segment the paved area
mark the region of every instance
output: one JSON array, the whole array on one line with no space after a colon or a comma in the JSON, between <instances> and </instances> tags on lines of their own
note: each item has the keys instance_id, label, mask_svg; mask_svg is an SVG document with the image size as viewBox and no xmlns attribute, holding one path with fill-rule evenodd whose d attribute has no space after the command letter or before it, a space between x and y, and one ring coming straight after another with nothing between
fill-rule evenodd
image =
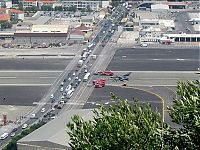
<instances>
[{"instance_id":1,"label":"paved area","mask_svg":"<svg viewBox=\"0 0 200 150\"><path fill-rule=\"evenodd\" d=\"M45 94L48 91L49 87L47 86L36 86L38 87L28 86L23 87L21 86L4 86L2 87L1 85L0 90L1 95L0 98L0 105L9 105L26 106L33 106L33 102L38 102Z\"/></svg>"},{"instance_id":2,"label":"paved area","mask_svg":"<svg viewBox=\"0 0 200 150\"><path fill-rule=\"evenodd\" d=\"M62 70L49 70L44 71L40 70L10 70L8 71L0 71L0 86L36 86L48 86L53 84L53 83L56 79L62 72Z\"/></svg>"},{"instance_id":3,"label":"paved area","mask_svg":"<svg viewBox=\"0 0 200 150\"><path fill-rule=\"evenodd\" d=\"M0 70L63 70L66 66L71 60L72 59L0 59Z\"/></svg>"},{"instance_id":4,"label":"paved area","mask_svg":"<svg viewBox=\"0 0 200 150\"><path fill-rule=\"evenodd\" d=\"M131 73L129 77L129 81L124 81L124 82L120 81L116 81L107 77L106 76L107 82L107 84L111 84L120 85L126 82L128 85L133 86L176 86L178 81L195 80L199 79L199 75L194 71L195 72L181 71L131 71ZM115 71L114 74L114 76L122 76L129 72L123 71Z\"/></svg>"},{"instance_id":5,"label":"paved area","mask_svg":"<svg viewBox=\"0 0 200 150\"><path fill-rule=\"evenodd\" d=\"M128 48L124 49L120 49L116 52L114 57L111 62L107 68L107 70L120 71L196 71L198 67L199 63L199 49L179 49L163 48L165 49L157 48L136 48L134 49Z\"/></svg>"},{"instance_id":6,"label":"paved area","mask_svg":"<svg viewBox=\"0 0 200 150\"><path fill-rule=\"evenodd\" d=\"M96 108L100 106L101 104L106 106L106 105L108 106L114 103L115 103L115 101L111 99L110 92L111 92L118 96L122 99L128 99L130 103L133 102L133 98L135 98L140 103L150 103L153 109L155 110L157 109L162 115L162 101L160 97L154 93L152 92L146 91L146 90L135 87L127 88L129 87L115 86L105 86L107 87L97 89L97 88L95 89L84 106L84 108Z\"/></svg>"}]
</instances>

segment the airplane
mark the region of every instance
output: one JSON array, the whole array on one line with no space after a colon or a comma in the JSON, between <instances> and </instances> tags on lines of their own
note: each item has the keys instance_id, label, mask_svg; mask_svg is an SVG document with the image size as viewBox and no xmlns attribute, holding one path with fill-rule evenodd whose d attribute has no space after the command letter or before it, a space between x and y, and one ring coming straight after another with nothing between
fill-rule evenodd
<instances>
[{"instance_id":1,"label":"airplane","mask_svg":"<svg viewBox=\"0 0 200 150\"><path fill-rule=\"evenodd\" d=\"M131 73L131 72L128 73L121 76L117 76L117 75L113 77L110 77L115 81L122 81L127 80L128 82L129 78L129 77Z\"/></svg>"}]
</instances>

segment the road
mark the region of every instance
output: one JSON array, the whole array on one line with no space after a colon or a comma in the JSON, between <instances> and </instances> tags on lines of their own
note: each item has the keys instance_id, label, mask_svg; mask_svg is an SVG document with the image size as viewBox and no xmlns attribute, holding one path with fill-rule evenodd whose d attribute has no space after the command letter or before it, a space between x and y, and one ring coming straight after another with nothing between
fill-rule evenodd
<instances>
[{"instance_id":1,"label":"road","mask_svg":"<svg viewBox=\"0 0 200 150\"><path fill-rule=\"evenodd\" d=\"M22 130L21 126L25 123L29 125L36 123L41 120L46 120L44 119L50 120L52 114L57 115L60 110L59 109L53 110L51 109L56 105L60 105L59 103L61 99L62 95L62 92L60 92L60 86L63 81L65 81L63 85L64 89L70 84L72 84L75 88L75 92L73 96L70 100L70 101L62 105L66 105L67 109L73 109L67 103L75 102L78 100L74 97L76 97L78 89L84 88L84 90L87 86L87 83L82 83L76 86L74 86L77 81L75 80L75 76L79 76L79 78L83 79L85 69L83 67L77 68L77 63L80 58L78 58L79 53L68 65L65 69L65 70L56 81L54 85L52 87L50 91L41 101L36 108L32 113L34 113L36 117L37 118L33 119L30 118L31 114L30 114L20 121L17 127L17 133L20 133ZM95 63L96 60L92 59L91 55L95 53L95 52L100 46L104 52L102 50L103 54L107 52L102 48L107 44L114 33L115 32L109 32L113 30L115 31L117 27L116 24L117 23L121 21L123 13L127 11L124 7L119 6L112 15L111 18L113 18L111 22L111 20L105 20L105 23L102 28L93 40L92 42L94 46L90 49L92 51L91 52L87 59L85 60L83 65L87 65L87 70L91 72L92 74L92 68ZM1 147L4 146L7 141L9 141L10 137L8 137L8 138L0 142ZM53 94L54 96L54 101L49 97ZM41 112L41 108L45 108L45 113ZM101 50L99 52L99 56L101 56ZM110 55L107 55L107 57L110 58ZM100 57L97 60L100 60L101 57ZM121 12L120 14L117 12ZM100 44L103 43L103 45ZM74 76L72 75L75 74ZM70 78L71 80L68 79Z\"/></svg>"},{"instance_id":2,"label":"road","mask_svg":"<svg viewBox=\"0 0 200 150\"><path fill-rule=\"evenodd\" d=\"M130 49L132 48L129 48L125 49L119 49L116 53L114 57L108 67L107 70L120 71L196 71L198 67L199 63L199 49L195 48L186 48L188 49L182 48L183 49L177 48L136 48Z\"/></svg>"}]
</instances>

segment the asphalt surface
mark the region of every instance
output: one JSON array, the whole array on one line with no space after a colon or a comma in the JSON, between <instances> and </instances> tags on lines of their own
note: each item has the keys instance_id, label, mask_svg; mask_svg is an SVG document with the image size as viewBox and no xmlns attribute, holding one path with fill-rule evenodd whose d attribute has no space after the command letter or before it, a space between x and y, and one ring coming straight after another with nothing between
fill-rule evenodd
<instances>
[{"instance_id":1,"label":"asphalt surface","mask_svg":"<svg viewBox=\"0 0 200 150\"><path fill-rule=\"evenodd\" d=\"M159 48L136 48L131 49L127 48L128 49L120 49L116 52L114 57L111 62L107 68L107 70L120 71L196 71L198 67L199 63L199 49L175 49L163 48L165 49Z\"/></svg>"},{"instance_id":2,"label":"asphalt surface","mask_svg":"<svg viewBox=\"0 0 200 150\"><path fill-rule=\"evenodd\" d=\"M0 59L0 70L63 70L66 66L71 60L72 59L50 59L44 58L46 59Z\"/></svg>"},{"instance_id":3,"label":"asphalt surface","mask_svg":"<svg viewBox=\"0 0 200 150\"><path fill-rule=\"evenodd\" d=\"M120 86L106 86L103 88L95 88L95 89L89 98L87 102L84 106L83 108L85 109L92 108L97 108L101 105L100 104L107 106L111 105L111 104L115 103L115 101L111 99L111 95L110 94L111 92L120 98L124 100L126 99L128 100L130 104L134 101L133 99L137 100L139 104L140 103L149 103L152 107L154 110L158 110L162 115L162 100L158 96L154 94L149 92L142 89L132 88L128 88Z\"/></svg>"},{"instance_id":4,"label":"asphalt surface","mask_svg":"<svg viewBox=\"0 0 200 150\"><path fill-rule=\"evenodd\" d=\"M189 12L177 12L179 13L174 13L174 17L176 18L176 23L175 21L176 30L174 31L178 32L176 31L183 32L188 34L193 33L191 34L199 33L198 31L196 32L191 24L192 23L187 20L190 20L188 13ZM187 28L191 29L190 30L190 31L186 29Z\"/></svg>"},{"instance_id":5,"label":"asphalt surface","mask_svg":"<svg viewBox=\"0 0 200 150\"><path fill-rule=\"evenodd\" d=\"M20 86L16 87L18 86L12 87L14 86L3 86L5 87L0 86L0 94L1 92L0 99L0 105L7 105L24 106L33 106L33 102L38 102L44 95L48 90L50 88L47 86L40 87L30 86L22 87Z\"/></svg>"}]
</instances>

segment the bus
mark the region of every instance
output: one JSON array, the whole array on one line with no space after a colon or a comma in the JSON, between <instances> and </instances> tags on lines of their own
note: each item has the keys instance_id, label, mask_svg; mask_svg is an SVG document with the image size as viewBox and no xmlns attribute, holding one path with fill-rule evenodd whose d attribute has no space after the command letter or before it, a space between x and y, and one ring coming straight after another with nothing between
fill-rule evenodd
<instances>
[{"instance_id":1,"label":"bus","mask_svg":"<svg viewBox=\"0 0 200 150\"><path fill-rule=\"evenodd\" d=\"M89 71L88 73L86 73L83 79L83 82L87 82L90 76L90 75Z\"/></svg>"}]
</instances>

